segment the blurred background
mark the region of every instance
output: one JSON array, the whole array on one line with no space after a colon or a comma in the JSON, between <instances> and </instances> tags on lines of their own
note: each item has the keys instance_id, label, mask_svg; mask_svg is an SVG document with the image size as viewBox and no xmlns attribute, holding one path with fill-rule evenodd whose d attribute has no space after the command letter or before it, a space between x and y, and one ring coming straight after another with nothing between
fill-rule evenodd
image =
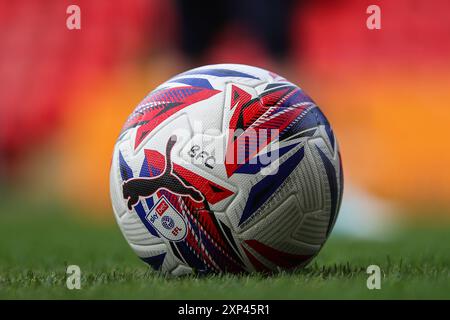
<instances>
[{"instance_id":1,"label":"blurred background","mask_svg":"<svg viewBox=\"0 0 450 320\"><path fill-rule=\"evenodd\" d=\"M189 68L212 63L245 63L275 71L300 86L315 99L332 123L341 147L346 181L345 197L337 229L343 232L369 234L377 227L382 229L392 221L419 218L445 220L450 217L450 38L450 0L351 1L237 0L224 1L86 0L10 1L0 0L0 202L29 203L33 210L26 215L36 216L50 204L57 204L85 220L114 221L109 198L109 166L114 142L126 117L146 94L168 78ZM367 7L376 3L381 9L381 30L370 30L366 27ZM67 6L77 4L81 10L81 30L69 30L66 26ZM0 216L15 214L13 206L3 206Z\"/></svg>"}]
</instances>

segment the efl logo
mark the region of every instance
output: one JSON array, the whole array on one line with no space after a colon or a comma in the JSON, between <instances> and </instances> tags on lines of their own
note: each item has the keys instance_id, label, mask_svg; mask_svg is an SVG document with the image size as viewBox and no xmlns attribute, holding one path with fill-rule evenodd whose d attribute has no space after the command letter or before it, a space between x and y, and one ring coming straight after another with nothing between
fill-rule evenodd
<instances>
[{"instance_id":1,"label":"efl logo","mask_svg":"<svg viewBox=\"0 0 450 320\"><path fill-rule=\"evenodd\" d=\"M146 218L158 232L161 236L171 241L181 241L185 239L187 232L187 225L183 217L170 203L163 195L159 200L153 207L147 215Z\"/></svg>"}]
</instances>

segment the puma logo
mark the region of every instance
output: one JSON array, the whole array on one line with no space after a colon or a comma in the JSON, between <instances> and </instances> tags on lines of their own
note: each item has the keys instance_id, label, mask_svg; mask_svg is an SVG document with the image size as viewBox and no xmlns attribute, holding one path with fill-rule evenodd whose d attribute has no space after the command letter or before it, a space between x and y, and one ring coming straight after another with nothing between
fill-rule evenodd
<instances>
[{"instance_id":1,"label":"puma logo","mask_svg":"<svg viewBox=\"0 0 450 320\"><path fill-rule=\"evenodd\" d=\"M198 190L191 186L186 186L180 178L172 171L173 167L171 159L171 151L178 138L174 135L169 138L166 147L166 163L164 172L155 177L149 177L131 178L123 183L123 195L124 199L128 199L127 205L129 210L132 210L133 206L139 202L140 197L145 198L149 197L160 189L164 189L172 193L182 196L188 196L193 200L197 202L201 202L205 199Z\"/></svg>"}]
</instances>

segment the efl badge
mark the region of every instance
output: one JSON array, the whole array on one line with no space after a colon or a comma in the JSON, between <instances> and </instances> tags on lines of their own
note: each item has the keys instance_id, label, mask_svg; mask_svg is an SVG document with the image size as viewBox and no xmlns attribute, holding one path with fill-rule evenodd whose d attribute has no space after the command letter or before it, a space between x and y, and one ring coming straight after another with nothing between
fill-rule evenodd
<instances>
[{"instance_id":1,"label":"efl badge","mask_svg":"<svg viewBox=\"0 0 450 320\"><path fill-rule=\"evenodd\" d=\"M146 218L161 235L165 238L171 241L182 241L186 236L187 232L187 228L185 220L182 216L170 203L163 195L156 204L155 204L147 215Z\"/></svg>"}]
</instances>

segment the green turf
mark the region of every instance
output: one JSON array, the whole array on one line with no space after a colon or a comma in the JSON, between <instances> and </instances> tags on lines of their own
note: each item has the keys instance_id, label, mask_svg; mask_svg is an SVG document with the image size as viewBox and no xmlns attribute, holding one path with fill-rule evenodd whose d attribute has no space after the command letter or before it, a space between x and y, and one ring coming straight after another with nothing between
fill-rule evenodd
<instances>
[{"instance_id":1,"label":"green turf","mask_svg":"<svg viewBox=\"0 0 450 320\"><path fill-rule=\"evenodd\" d=\"M46 214L37 213L35 208L22 209L17 215L11 207L0 210L0 298L38 298L78 299L93 298L178 299L257 299L352 298L450 298L450 226L419 228L410 229L389 240L381 241L367 241L333 236L311 265L302 270L270 276L253 275L237 276L230 275L201 277L167 278L149 270L133 253L114 224L88 223L79 218L68 217L60 213L60 208ZM379 264L384 274L381 290L368 290L366 286L367 275L364 270L371 264ZM82 290L68 290L65 285L66 267L71 264L79 265L82 272Z\"/></svg>"}]
</instances>

